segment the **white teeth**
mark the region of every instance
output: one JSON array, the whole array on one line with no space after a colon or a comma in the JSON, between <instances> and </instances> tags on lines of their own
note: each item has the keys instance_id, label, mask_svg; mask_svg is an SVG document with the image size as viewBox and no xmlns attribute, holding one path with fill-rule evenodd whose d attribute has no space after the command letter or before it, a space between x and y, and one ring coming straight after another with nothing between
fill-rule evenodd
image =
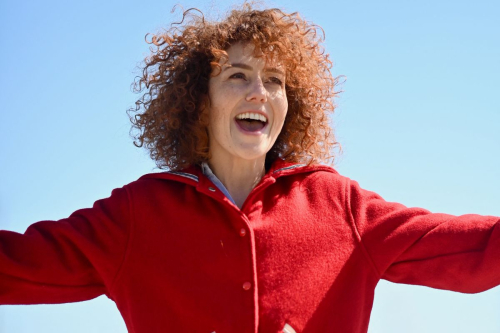
<instances>
[{"instance_id":1,"label":"white teeth","mask_svg":"<svg viewBox=\"0 0 500 333\"><path fill-rule=\"evenodd\" d=\"M237 119L247 119L258 120L265 123L267 120L262 114L250 112L245 112L247 113L243 113L236 116Z\"/></svg>"}]
</instances>

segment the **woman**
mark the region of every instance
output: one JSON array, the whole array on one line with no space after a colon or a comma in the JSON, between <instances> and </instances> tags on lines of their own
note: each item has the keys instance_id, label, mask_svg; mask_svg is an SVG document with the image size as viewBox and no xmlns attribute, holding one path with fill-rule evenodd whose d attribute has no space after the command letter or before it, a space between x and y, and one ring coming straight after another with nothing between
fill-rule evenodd
<instances>
[{"instance_id":1,"label":"woman","mask_svg":"<svg viewBox=\"0 0 500 333\"><path fill-rule=\"evenodd\" d=\"M187 24L151 38L157 49L148 60L137 88L146 87L145 96L138 102L133 121L137 132L137 144L146 146L160 167L169 167L169 172L148 175L115 191L110 198L95 202L94 208L77 211L67 219L56 222L47 221L34 224L22 235L2 231L0 235L0 302L4 304L55 303L81 301L105 294L116 302L130 332L366 332L376 284L381 279L468 292L483 291L500 283L500 218L471 215L456 217L390 203L318 162L327 159L334 143L324 113L333 109L334 84L327 55L323 54L315 28L294 15L286 15L277 10L254 10L248 6L213 24L194 16Z\"/></svg>"}]
</instances>

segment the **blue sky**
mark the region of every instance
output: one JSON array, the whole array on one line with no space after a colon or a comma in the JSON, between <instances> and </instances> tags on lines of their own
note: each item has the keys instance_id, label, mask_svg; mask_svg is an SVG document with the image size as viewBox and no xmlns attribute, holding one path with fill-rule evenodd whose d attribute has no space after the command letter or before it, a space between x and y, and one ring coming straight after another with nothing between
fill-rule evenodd
<instances>
[{"instance_id":1,"label":"blue sky","mask_svg":"<svg viewBox=\"0 0 500 333\"><path fill-rule=\"evenodd\" d=\"M322 26L326 34L325 46L334 61L333 74L345 76L336 114L332 121L344 150L335 167L343 174L358 181L365 188L379 193L387 200L453 214L474 213L499 216L500 156L500 108L498 100L500 88L500 3L495 0L417 1L281 1L267 2L288 11L298 11L307 19ZM149 52L143 37L149 32L154 32L179 18L180 11L170 14L175 2L167 1L25 1L1 0L0 5L0 132L3 136L0 145L0 228L23 232L29 224L40 220L64 218L78 208L90 206L97 199L108 196L111 190L156 169L146 152L133 146L126 112L138 97L129 89L140 62ZM377 289L369 332L500 332L500 287L474 296L382 282ZM0 307L0 332L127 332L114 303L103 297L78 304ZM199 7L210 17L221 16L232 3L227 1L201 2L180 2L185 8Z\"/></svg>"}]
</instances>

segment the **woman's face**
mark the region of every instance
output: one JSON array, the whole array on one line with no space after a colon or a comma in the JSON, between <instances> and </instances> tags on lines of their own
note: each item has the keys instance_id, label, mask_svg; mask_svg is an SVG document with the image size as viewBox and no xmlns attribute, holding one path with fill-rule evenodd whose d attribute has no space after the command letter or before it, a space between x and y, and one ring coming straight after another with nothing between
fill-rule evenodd
<instances>
[{"instance_id":1,"label":"woman's face","mask_svg":"<svg viewBox=\"0 0 500 333\"><path fill-rule=\"evenodd\" d=\"M228 162L228 159L265 160L266 153L271 149L281 130L286 116L288 105L285 88L285 70L278 62L269 60L265 56L256 58L253 54L254 48L252 44L239 43L231 46L227 51L228 61L221 66L221 70L219 74L210 78L209 85L209 96L210 100L208 133L209 137L209 147L213 163L217 161Z\"/></svg>"}]
</instances>

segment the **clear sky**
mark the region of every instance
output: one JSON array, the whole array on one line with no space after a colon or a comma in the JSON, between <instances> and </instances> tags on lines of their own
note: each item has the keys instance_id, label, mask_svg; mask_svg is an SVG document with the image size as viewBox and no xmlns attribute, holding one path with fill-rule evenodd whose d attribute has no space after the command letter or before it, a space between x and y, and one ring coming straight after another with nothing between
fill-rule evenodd
<instances>
[{"instance_id":1,"label":"clear sky","mask_svg":"<svg viewBox=\"0 0 500 333\"><path fill-rule=\"evenodd\" d=\"M314 1L281 0L267 3L291 11L299 11L305 18L322 26L326 34L326 49L334 60L333 75L346 75L336 114L332 121L344 153L337 159L336 168L343 174L358 181L362 187L379 193L387 200L453 214L475 213L500 216L500 130L500 3L496 0L431 0L411 1L389 0L350 0ZM0 0L0 134L0 228L23 232L29 224L40 220L64 218L78 208L90 206L97 199L109 196L110 191L156 169L146 152L133 146L126 112L138 97L129 89L140 62L149 53L143 37L179 19L180 11L170 14L175 2L150 0L24 1ZM500 287L475 296L382 282L377 289L369 333L500 332ZM87 332L127 332L114 303L103 296L95 300L76 304L0 307L0 333ZM199 7L211 18L223 13L231 3L227 1L204 2L193 0L179 3L186 8Z\"/></svg>"}]
</instances>

